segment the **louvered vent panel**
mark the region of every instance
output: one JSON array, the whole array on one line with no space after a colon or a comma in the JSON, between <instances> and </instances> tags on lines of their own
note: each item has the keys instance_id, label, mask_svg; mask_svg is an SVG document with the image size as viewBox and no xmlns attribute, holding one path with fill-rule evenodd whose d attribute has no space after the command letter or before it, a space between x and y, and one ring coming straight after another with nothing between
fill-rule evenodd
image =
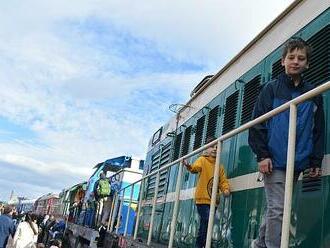
<instances>
[{"instance_id":1,"label":"louvered vent panel","mask_svg":"<svg viewBox=\"0 0 330 248\"><path fill-rule=\"evenodd\" d=\"M285 70L283 66L281 64L281 59L279 59L279 60L275 62L272 66L272 74L271 78L274 79L278 77L281 73L285 72Z\"/></svg>"},{"instance_id":2,"label":"louvered vent panel","mask_svg":"<svg viewBox=\"0 0 330 248\"><path fill-rule=\"evenodd\" d=\"M173 161L179 158L181 143L182 137L182 133L181 133L177 135L175 141L174 146L173 157Z\"/></svg>"},{"instance_id":3,"label":"louvered vent panel","mask_svg":"<svg viewBox=\"0 0 330 248\"><path fill-rule=\"evenodd\" d=\"M170 162L170 153L171 143L169 143L164 146L152 156L152 164L151 169L149 173L155 171L164 166L168 163ZM158 190L158 197L162 197L164 195L166 187L167 179L167 170L160 172L160 178ZM151 199L154 195L154 193L156 182L156 175L149 177L147 186L146 195L147 199Z\"/></svg>"},{"instance_id":4,"label":"louvered vent panel","mask_svg":"<svg viewBox=\"0 0 330 248\"><path fill-rule=\"evenodd\" d=\"M310 69L308 69L304 75L304 78L308 81L316 85L319 85L325 82L330 80L330 25L329 24L309 39L308 42L312 48L312 55L310 59Z\"/></svg>"},{"instance_id":5,"label":"louvered vent panel","mask_svg":"<svg viewBox=\"0 0 330 248\"><path fill-rule=\"evenodd\" d=\"M303 175L302 186L302 192L312 192L321 190L322 184L321 178L320 177L316 178L310 178L308 174L309 174L309 171L305 171Z\"/></svg>"},{"instance_id":6,"label":"louvered vent panel","mask_svg":"<svg viewBox=\"0 0 330 248\"><path fill-rule=\"evenodd\" d=\"M222 134L224 134L234 129L235 127L237 111L237 107L238 101L239 92L237 91L236 91L226 99L225 111L224 118L224 122L223 127Z\"/></svg>"},{"instance_id":7,"label":"louvered vent panel","mask_svg":"<svg viewBox=\"0 0 330 248\"><path fill-rule=\"evenodd\" d=\"M186 128L184 134L184 138L182 146L182 151L181 155L183 156L187 154L189 150L189 148L191 137L192 126L190 126Z\"/></svg>"},{"instance_id":8,"label":"louvered vent panel","mask_svg":"<svg viewBox=\"0 0 330 248\"><path fill-rule=\"evenodd\" d=\"M250 81L249 82L245 84L244 88L243 103L241 121L241 125L245 124L246 123L251 120L253 109L261 88L261 77L262 76L258 75Z\"/></svg>"},{"instance_id":9,"label":"louvered vent panel","mask_svg":"<svg viewBox=\"0 0 330 248\"><path fill-rule=\"evenodd\" d=\"M197 120L196 126L195 137L194 144L193 148L194 150L200 147L201 147L203 134L205 118L205 116L203 116Z\"/></svg>"},{"instance_id":10,"label":"louvered vent panel","mask_svg":"<svg viewBox=\"0 0 330 248\"><path fill-rule=\"evenodd\" d=\"M149 199L153 197L154 193L155 184L156 180L156 175L149 177L146 191L146 195L147 199ZM150 173L158 169L159 167L160 157L161 153L160 150L157 150L152 156L151 161L151 165L149 173Z\"/></svg>"},{"instance_id":11,"label":"louvered vent panel","mask_svg":"<svg viewBox=\"0 0 330 248\"><path fill-rule=\"evenodd\" d=\"M159 168L161 168L163 167L170 162L171 143L169 143L162 148L162 149ZM164 195L166 187L167 179L167 174L168 170L166 169L160 173L160 177L158 193L158 197L160 197Z\"/></svg>"},{"instance_id":12,"label":"louvered vent panel","mask_svg":"<svg viewBox=\"0 0 330 248\"><path fill-rule=\"evenodd\" d=\"M206 141L208 137L215 137L216 131L218 120L219 106L217 106L213 108L209 113L208 119L207 128L205 139L205 141Z\"/></svg>"}]
</instances>

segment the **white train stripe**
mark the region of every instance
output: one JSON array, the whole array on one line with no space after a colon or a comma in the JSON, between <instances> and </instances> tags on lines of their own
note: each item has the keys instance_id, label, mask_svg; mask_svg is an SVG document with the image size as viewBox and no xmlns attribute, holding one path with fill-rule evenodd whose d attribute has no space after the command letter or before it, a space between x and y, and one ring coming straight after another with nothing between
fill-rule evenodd
<instances>
[{"instance_id":1,"label":"white train stripe","mask_svg":"<svg viewBox=\"0 0 330 248\"><path fill-rule=\"evenodd\" d=\"M260 172L253 172L255 173L251 173L233 178L229 179L230 184L231 192L236 192L240 191L260 188L264 186L263 182L258 182L257 180L259 173ZM180 191L180 200L189 200L194 198L195 189L197 188L193 187L194 188L184 189ZM330 154L326 154L323 160L322 167L322 176L329 176L330 174ZM167 203L174 202L175 198L175 192L171 192L167 193L165 198L162 198L157 200L157 204L161 204L165 202ZM152 201L148 201L143 204L144 205L150 205ZM302 180L302 173L299 178L299 180Z\"/></svg>"}]
</instances>

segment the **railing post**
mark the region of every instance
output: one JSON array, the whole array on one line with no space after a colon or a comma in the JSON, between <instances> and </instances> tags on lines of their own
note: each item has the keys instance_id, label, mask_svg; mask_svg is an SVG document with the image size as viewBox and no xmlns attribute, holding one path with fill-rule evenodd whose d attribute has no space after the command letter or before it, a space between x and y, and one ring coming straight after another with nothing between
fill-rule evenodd
<instances>
[{"instance_id":1,"label":"railing post","mask_svg":"<svg viewBox=\"0 0 330 248\"><path fill-rule=\"evenodd\" d=\"M118 209L119 196L119 192L116 192L115 199L115 204L113 212L111 219L110 232L114 231L113 230L114 224L116 217Z\"/></svg>"},{"instance_id":2,"label":"railing post","mask_svg":"<svg viewBox=\"0 0 330 248\"><path fill-rule=\"evenodd\" d=\"M134 185L136 184L133 184L131 188L130 198L129 201L127 213L126 218L126 220L124 232L124 236L127 236L127 232L128 224L130 213L131 206L133 195L134 189Z\"/></svg>"},{"instance_id":3,"label":"railing post","mask_svg":"<svg viewBox=\"0 0 330 248\"><path fill-rule=\"evenodd\" d=\"M213 179L212 192L210 208L209 218L207 231L206 248L210 248L211 247L212 237L212 232L214 220L215 210L216 198L218 190L219 177L220 165L220 155L222 147L222 141L219 140L217 144L217 153L214 170L214 175Z\"/></svg>"},{"instance_id":4,"label":"railing post","mask_svg":"<svg viewBox=\"0 0 330 248\"><path fill-rule=\"evenodd\" d=\"M122 195L119 209L118 214L117 221L116 230L116 234L118 234L120 225L120 220L122 208L124 202L125 192L125 188L123 191L123 195ZM118 197L119 199L119 196Z\"/></svg>"},{"instance_id":5,"label":"railing post","mask_svg":"<svg viewBox=\"0 0 330 248\"><path fill-rule=\"evenodd\" d=\"M149 226L149 230L147 244L149 246L151 242L152 234L153 225L155 212L156 208L156 204L157 200L158 190L160 177L160 173L158 170L156 178L156 182L155 186L154 195L152 203L152 210L150 222Z\"/></svg>"},{"instance_id":6,"label":"railing post","mask_svg":"<svg viewBox=\"0 0 330 248\"><path fill-rule=\"evenodd\" d=\"M134 235L133 239L135 240L137 237L138 227L140 219L140 215L142 204L143 198L144 184L144 180L142 180L141 183L139 196L139 200L137 208L137 213L135 226L134 231Z\"/></svg>"},{"instance_id":7,"label":"railing post","mask_svg":"<svg viewBox=\"0 0 330 248\"><path fill-rule=\"evenodd\" d=\"M290 104L290 112L289 129L288 138L287 161L286 173L285 192L284 202L283 219L282 225L281 244L281 248L285 248L289 247L289 239L291 215L292 200L293 180L294 171L295 155L296 131L297 107L295 104Z\"/></svg>"},{"instance_id":8,"label":"railing post","mask_svg":"<svg viewBox=\"0 0 330 248\"><path fill-rule=\"evenodd\" d=\"M169 243L168 247L171 248L173 247L173 244L176 226L177 222L177 218L179 207L179 203L181 184L183 165L183 161L181 160L179 164L177 179L176 186L175 197L175 201L174 205L172 218L171 222L170 235Z\"/></svg>"},{"instance_id":9,"label":"railing post","mask_svg":"<svg viewBox=\"0 0 330 248\"><path fill-rule=\"evenodd\" d=\"M113 216L115 204L116 198L116 194L114 194L113 197L111 206L111 210L110 213L107 227L107 231L109 231L110 227L110 224Z\"/></svg>"}]
</instances>

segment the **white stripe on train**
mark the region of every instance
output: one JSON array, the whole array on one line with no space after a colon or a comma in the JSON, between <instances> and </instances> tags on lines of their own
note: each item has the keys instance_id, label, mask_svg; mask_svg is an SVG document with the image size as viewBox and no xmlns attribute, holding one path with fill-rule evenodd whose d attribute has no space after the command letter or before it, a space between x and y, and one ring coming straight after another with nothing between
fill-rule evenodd
<instances>
[{"instance_id":1,"label":"white stripe on train","mask_svg":"<svg viewBox=\"0 0 330 248\"><path fill-rule=\"evenodd\" d=\"M258 182L257 179L259 172L255 172L229 179L231 188L231 192L236 192L240 191L253 189L260 188L264 186L263 182ZM180 200L185 200L194 199L195 187L193 188L185 189L180 191ZM323 160L322 169L322 176L329 176L330 174L330 154L325 155L325 156ZM157 200L157 204L161 204L165 202L167 203L174 202L175 196L175 192L171 192L166 194L166 197L162 197ZM149 201L143 201L143 205L151 205L152 200L147 200ZM303 179L302 178L302 175L300 175L299 180Z\"/></svg>"}]
</instances>

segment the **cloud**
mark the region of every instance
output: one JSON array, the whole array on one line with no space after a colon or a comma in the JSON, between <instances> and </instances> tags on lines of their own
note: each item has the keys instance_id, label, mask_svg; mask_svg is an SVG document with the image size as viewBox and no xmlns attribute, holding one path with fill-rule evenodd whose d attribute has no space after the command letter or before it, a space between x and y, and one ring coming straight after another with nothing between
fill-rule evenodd
<instances>
[{"instance_id":1,"label":"cloud","mask_svg":"<svg viewBox=\"0 0 330 248\"><path fill-rule=\"evenodd\" d=\"M0 157L0 168L1 172L0 185L1 189L0 195L0 199L8 199L12 189L17 194L31 198L31 199L39 197L47 192L59 193L59 189L69 187L79 182L86 181L86 178L82 179L79 173L72 173L68 174L64 173L60 170L52 170L45 173L36 171L36 170L19 166L15 163L11 163L4 161Z\"/></svg>"},{"instance_id":2,"label":"cloud","mask_svg":"<svg viewBox=\"0 0 330 248\"><path fill-rule=\"evenodd\" d=\"M40 0L20 1L0 2L0 118L7 122L0 122L0 165L7 170L0 178L0 185L6 185L4 192L15 188L19 194L37 195L88 179L94 165L109 158L124 155L131 155L145 159L148 141L152 134L173 115L167 109L171 103L184 103L195 85L206 75L215 73L264 27L286 6L293 1L286 0L265 2L261 0L245 1L221 1L209 0L201 2L181 1L173 3L163 0L154 1L147 4L129 1L79 1L44 1ZM9 182L10 169L21 176ZM45 181L30 179L41 176ZM264 9L273 9L269 13ZM49 184L52 179L57 182Z\"/></svg>"}]
</instances>

